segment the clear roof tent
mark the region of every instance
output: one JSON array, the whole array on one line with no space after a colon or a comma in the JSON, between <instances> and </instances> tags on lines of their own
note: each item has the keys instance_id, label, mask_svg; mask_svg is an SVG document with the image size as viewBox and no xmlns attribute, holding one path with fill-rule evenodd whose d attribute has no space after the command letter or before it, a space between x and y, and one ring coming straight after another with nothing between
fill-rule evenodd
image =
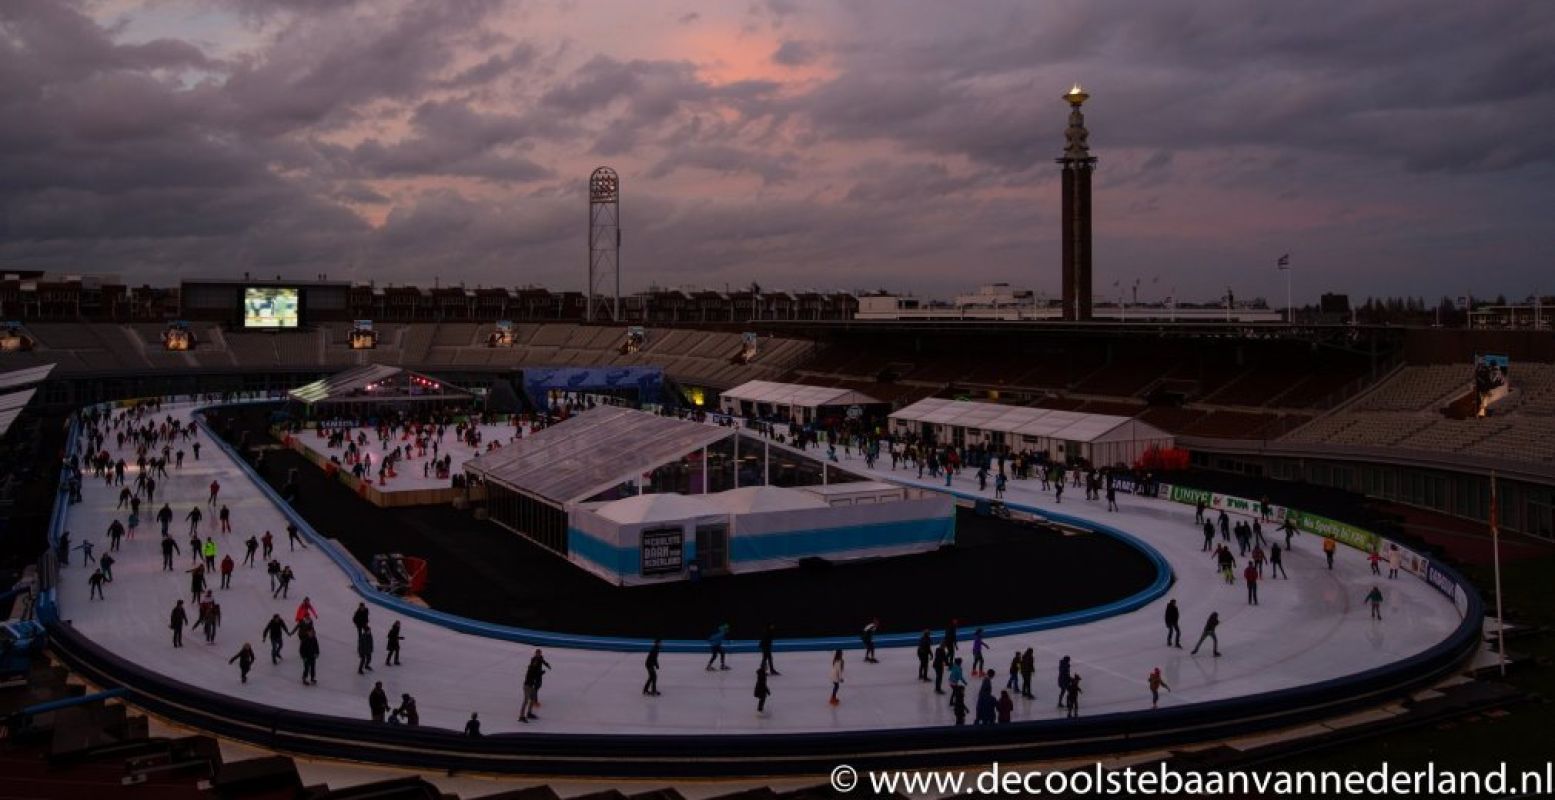
<instances>
[{"instance_id":1,"label":"clear roof tent","mask_svg":"<svg viewBox=\"0 0 1555 800\"><path fill-rule=\"evenodd\" d=\"M752 380L721 393L723 398L756 403L805 407L878 404L879 400L852 389Z\"/></svg>"},{"instance_id":2,"label":"clear roof tent","mask_svg":"<svg viewBox=\"0 0 1555 800\"><path fill-rule=\"evenodd\" d=\"M20 415L23 409L35 394L36 389L27 389L27 390L0 395L0 437L5 434Z\"/></svg>"},{"instance_id":3,"label":"clear roof tent","mask_svg":"<svg viewBox=\"0 0 1555 800\"><path fill-rule=\"evenodd\" d=\"M25 386L44 381L56 366L54 362L34 367L0 373L0 389L10 389Z\"/></svg>"},{"instance_id":4,"label":"clear roof tent","mask_svg":"<svg viewBox=\"0 0 1555 800\"><path fill-rule=\"evenodd\" d=\"M289 392L290 398L311 404L343 396L362 389L371 384L394 376L403 371L399 367L382 364L371 364L346 370L329 377L305 385Z\"/></svg>"},{"instance_id":5,"label":"clear roof tent","mask_svg":"<svg viewBox=\"0 0 1555 800\"><path fill-rule=\"evenodd\" d=\"M734 429L701 424L613 406L602 406L582 413L518 441L464 463L464 470L487 480L559 505L577 502L715 442L737 435Z\"/></svg>"}]
</instances>

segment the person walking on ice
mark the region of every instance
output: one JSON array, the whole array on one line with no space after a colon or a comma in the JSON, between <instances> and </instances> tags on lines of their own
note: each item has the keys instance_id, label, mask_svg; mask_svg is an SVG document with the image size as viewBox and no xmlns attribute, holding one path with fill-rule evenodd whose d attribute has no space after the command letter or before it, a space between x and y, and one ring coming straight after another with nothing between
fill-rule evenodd
<instances>
[{"instance_id":1,"label":"person walking on ice","mask_svg":"<svg viewBox=\"0 0 1555 800\"><path fill-rule=\"evenodd\" d=\"M647 677L641 693L648 696L659 696L660 692L657 689L657 674L659 666L659 657L663 640L656 638L647 655L644 664Z\"/></svg>"},{"instance_id":2,"label":"person walking on ice","mask_svg":"<svg viewBox=\"0 0 1555 800\"><path fill-rule=\"evenodd\" d=\"M246 684L249 673L256 659L253 649L250 644L245 643L237 654L229 659L229 664L236 662L240 670L240 682Z\"/></svg>"},{"instance_id":3,"label":"person walking on ice","mask_svg":"<svg viewBox=\"0 0 1555 800\"><path fill-rule=\"evenodd\" d=\"M830 668L830 677L832 686L829 704L834 706L840 703L838 695L841 684L844 680L845 663L842 649L837 649L834 653Z\"/></svg>"},{"instance_id":4,"label":"person walking on ice","mask_svg":"<svg viewBox=\"0 0 1555 800\"><path fill-rule=\"evenodd\" d=\"M188 616L182 600L178 600L170 616L170 627L172 631L173 644L174 648L182 648L182 633L188 622Z\"/></svg>"},{"instance_id":5,"label":"person walking on ice","mask_svg":"<svg viewBox=\"0 0 1555 800\"><path fill-rule=\"evenodd\" d=\"M715 670L715 662L718 670L727 670L725 645L730 627L728 623L721 623L708 638L710 649L710 657L705 669L710 672Z\"/></svg>"},{"instance_id":6,"label":"person walking on ice","mask_svg":"<svg viewBox=\"0 0 1555 800\"><path fill-rule=\"evenodd\" d=\"M1169 600L1164 613L1164 620L1167 631L1167 646L1181 649L1180 613L1175 598Z\"/></svg>"},{"instance_id":7,"label":"person walking on ice","mask_svg":"<svg viewBox=\"0 0 1555 800\"><path fill-rule=\"evenodd\" d=\"M1148 676L1147 681L1152 698L1151 707L1153 709L1158 708L1159 692L1164 687L1169 693L1172 689L1163 679L1160 668L1156 666Z\"/></svg>"},{"instance_id":8,"label":"person walking on ice","mask_svg":"<svg viewBox=\"0 0 1555 800\"><path fill-rule=\"evenodd\" d=\"M1248 605L1259 605L1258 599L1257 586L1259 578L1259 574L1253 562L1249 561L1243 572L1243 576L1247 587L1248 599Z\"/></svg>"},{"instance_id":9,"label":"person walking on ice","mask_svg":"<svg viewBox=\"0 0 1555 800\"><path fill-rule=\"evenodd\" d=\"M1378 586L1374 585L1369 593L1364 597L1364 601L1369 605L1370 611L1371 619L1376 620L1382 619L1380 608L1383 601L1383 596Z\"/></svg>"},{"instance_id":10,"label":"person walking on ice","mask_svg":"<svg viewBox=\"0 0 1555 800\"><path fill-rule=\"evenodd\" d=\"M1337 547L1336 541L1332 536L1324 537L1322 548L1326 561L1328 570L1333 570L1335 554Z\"/></svg>"},{"instance_id":11,"label":"person walking on ice","mask_svg":"<svg viewBox=\"0 0 1555 800\"><path fill-rule=\"evenodd\" d=\"M767 670L763 668L759 668L756 673L756 683L753 691L753 695L757 700L757 712L760 716L765 713L765 704L771 693L768 683L768 674Z\"/></svg>"},{"instance_id":12,"label":"person walking on ice","mask_svg":"<svg viewBox=\"0 0 1555 800\"><path fill-rule=\"evenodd\" d=\"M364 624L357 629L357 650L359 658L358 675L365 674L365 671L372 671L371 661L373 652L373 639L370 627Z\"/></svg>"},{"instance_id":13,"label":"person walking on ice","mask_svg":"<svg viewBox=\"0 0 1555 800\"><path fill-rule=\"evenodd\" d=\"M1212 612L1207 619L1199 640L1189 655L1196 655L1205 640L1210 640L1212 644L1212 650L1214 657L1220 657L1222 653L1218 652L1218 640L1217 631L1220 620L1217 612Z\"/></svg>"},{"instance_id":14,"label":"person walking on ice","mask_svg":"<svg viewBox=\"0 0 1555 800\"><path fill-rule=\"evenodd\" d=\"M385 666L401 666L400 656L402 635L400 621L396 620L391 625L386 635L386 651Z\"/></svg>"}]
</instances>

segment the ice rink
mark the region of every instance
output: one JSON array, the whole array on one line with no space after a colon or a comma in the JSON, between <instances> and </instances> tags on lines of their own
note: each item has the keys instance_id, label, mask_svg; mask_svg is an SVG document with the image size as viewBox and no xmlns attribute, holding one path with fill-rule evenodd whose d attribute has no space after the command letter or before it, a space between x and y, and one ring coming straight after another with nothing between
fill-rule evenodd
<instances>
[{"instance_id":1,"label":"ice rink","mask_svg":"<svg viewBox=\"0 0 1555 800\"><path fill-rule=\"evenodd\" d=\"M190 553L177 557L178 572L162 571L156 522L142 523L137 539L124 542L104 601L91 600L79 550L60 574L60 616L117 655L186 683L282 708L366 719L372 682L381 679L393 702L405 691L416 696L423 725L460 729L472 711L479 711L486 733L520 729L562 733L756 733L918 727L953 724L946 698L916 679L917 663L912 648L881 650L879 664L865 664L860 650L849 650L840 705L828 705L830 652L778 653L766 715L757 715L752 690L758 655L730 655L731 671L704 671L705 655L662 655L658 698L641 695L644 654L550 649L538 720L525 726L516 721L522 673L533 647L457 633L405 618L403 667L383 667L383 636L394 617L371 603L375 672L358 676L352 613L360 599L341 570L317 548L288 551L284 517L219 447L206 445L199 461L188 460L159 485L156 507L141 509L149 521L165 499L176 514L170 530L182 549L188 547L186 513L194 505L207 509L201 533L216 531L216 508L206 508L207 486L215 478L232 513L234 533L212 535L239 563L231 590L216 590L225 618L214 647L195 630L185 632L183 649L172 648L168 622L175 600L188 600ZM1200 702L1291 687L1367 670L1420 652L1448 636L1461 622L1451 602L1411 575L1391 581L1371 576L1363 554L1341 547L1335 570L1325 570L1317 538L1299 535L1285 563L1291 580L1264 580L1260 606L1248 606L1242 582L1228 586L1217 576L1189 507L1119 494L1122 510L1113 513L1068 491L1059 511L1125 529L1159 551L1174 569L1178 582L1165 596L1143 609L1091 624L990 641L989 666L997 670L996 695L1013 652L1036 648L1035 700L1016 699L1015 720L1056 717L1056 663L1066 654L1083 680L1082 715L1149 708L1146 676L1157 666L1173 691L1162 694L1162 705ZM302 685L295 638L288 638L282 663L272 666L259 631L275 612L289 623L303 595L317 606L322 653L317 686ZM128 512L114 508L119 490L85 477L84 502L71 507L65 522L75 544L89 538L104 553L108 523ZM263 565L242 567L243 540L269 529L276 535L277 557L298 575L288 599L272 599ZM1222 658L1188 655L1209 612L1219 611ZM1184 649L1167 649L1161 611L1170 597L1181 606ZM1050 496L1013 480L1007 501L1052 509ZM260 657L246 686L229 660L246 641ZM1362 598L1376 584L1384 592L1383 622L1371 621ZM969 663L972 620L962 620L963 655ZM163 412L187 420L192 406L167 406ZM909 472L882 469L883 478L907 480ZM976 489L969 475L955 484L961 492ZM469 448L454 446L456 469ZM1009 616L990 608L990 619Z\"/></svg>"},{"instance_id":2,"label":"ice rink","mask_svg":"<svg viewBox=\"0 0 1555 800\"><path fill-rule=\"evenodd\" d=\"M499 441L503 446L511 445L516 430L512 424L482 424L477 426L482 435L482 447L471 448L455 436L454 429L450 426L439 442L437 457L452 455L453 472L458 473L461 463L485 453L486 444ZM380 490L386 492L449 488L450 478L438 479L433 469L423 478L423 466L433 461L433 451L429 444L424 454L418 454L413 446L409 460L403 460L394 477L386 477ZM365 474L377 483L377 466L389 450L400 445L414 445L414 440L405 438L403 432L397 432L389 442L380 441L376 429L359 427L350 430L352 437L365 432L368 441L362 451L371 455L371 468ZM341 459L343 470L350 472L351 465L344 464L345 447L330 448L328 438L318 436L316 430L304 430L294 436L294 440L308 450L327 459ZM522 430L526 437L531 431L527 424Z\"/></svg>"}]
</instances>

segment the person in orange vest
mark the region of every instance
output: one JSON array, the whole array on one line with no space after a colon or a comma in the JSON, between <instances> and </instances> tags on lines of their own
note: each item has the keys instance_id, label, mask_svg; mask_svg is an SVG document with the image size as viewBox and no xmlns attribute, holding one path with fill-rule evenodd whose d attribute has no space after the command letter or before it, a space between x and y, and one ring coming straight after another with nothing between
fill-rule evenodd
<instances>
[{"instance_id":1,"label":"person in orange vest","mask_svg":"<svg viewBox=\"0 0 1555 800\"><path fill-rule=\"evenodd\" d=\"M1327 566L1329 570L1333 569L1335 553L1337 546L1335 539L1331 536L1327 536L1324 540L1322 547L1327 562Z\"/></svg>"}]
</instances>

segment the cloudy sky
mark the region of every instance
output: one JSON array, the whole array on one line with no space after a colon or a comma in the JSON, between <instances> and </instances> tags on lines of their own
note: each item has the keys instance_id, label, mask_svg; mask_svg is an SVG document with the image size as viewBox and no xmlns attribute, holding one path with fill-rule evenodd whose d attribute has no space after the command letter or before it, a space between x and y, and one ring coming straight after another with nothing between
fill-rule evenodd
<instances>
[{"instance_id":1,"label":"cloudy sky","mask_svg":"<svg viewBox=\"0 0 1555 800\"><path fill-rule=\"evenodd\" d=\"M1555 293L1555 2L1225 2L757 0L698 2L479 0L12 0L0 5L0 267L118 273L137 283L249 272L378 281L581 288L586 263L587 173L605 163L622 174L625 285L893 288L940 296L1000 279L1054 295L1058 285L1057 172L1068 86L1086 84L1092 149L1100 159L1095 194L1096 293L1107 298L1139 281L1139 298L1216 296L1228 283L1242 296L1284 297L1274 259L1290 251L1299 300L1329 289L1359 294Z\"/></svg>"}]
</instances>

